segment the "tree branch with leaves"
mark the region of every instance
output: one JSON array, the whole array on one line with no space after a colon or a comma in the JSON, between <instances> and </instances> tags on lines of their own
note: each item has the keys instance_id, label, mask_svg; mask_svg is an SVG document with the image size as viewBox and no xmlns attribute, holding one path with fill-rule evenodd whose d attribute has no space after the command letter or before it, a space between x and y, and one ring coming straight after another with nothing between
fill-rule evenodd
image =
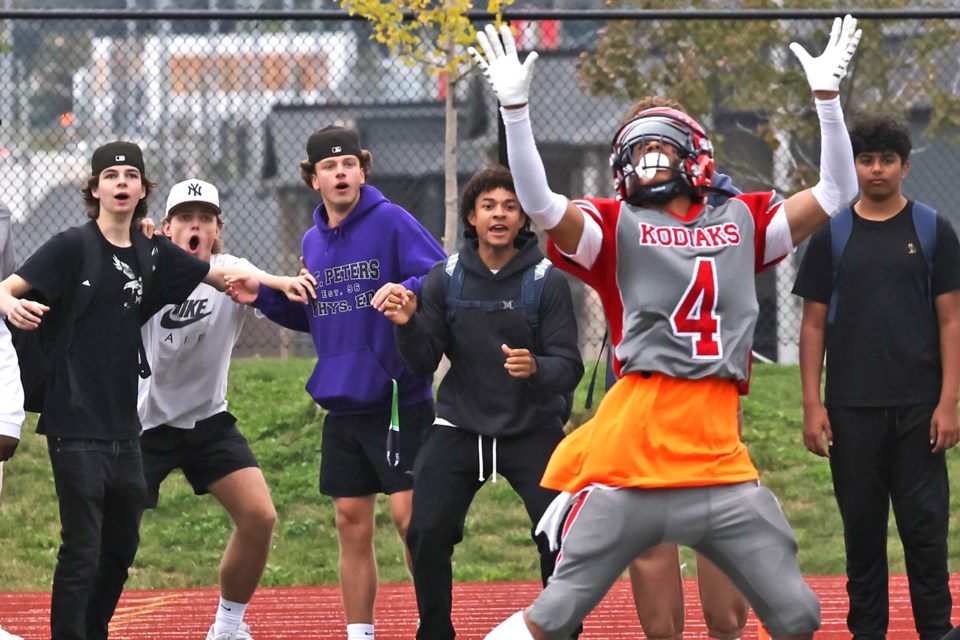
<instances>
[{"instance_id":1,"label":"tree branch with leaves","mask_svg":"<svg viewBox=\"0 0 960 640\"><path fill-rule=\"evenodd\" d=\"M457 180L457 114L456 97L458 84L474 65L465 55L465 48L475 41L476 31L466 14L475 7L470 0L445 0L441 2L426 0L341 0L341 6L354 15L364 16L373 27L372 39L389 47L392 53L409 66L420 65L430 73L443 77L446 85L445 98L444 188L445 215L444 248L448 254L456 250L458 185ZM490 0L485 9L499 18L503 7L508 6L512 0ZM405 14L412 14L412 19L405 19Z\"/></svg>"}]
</instances>

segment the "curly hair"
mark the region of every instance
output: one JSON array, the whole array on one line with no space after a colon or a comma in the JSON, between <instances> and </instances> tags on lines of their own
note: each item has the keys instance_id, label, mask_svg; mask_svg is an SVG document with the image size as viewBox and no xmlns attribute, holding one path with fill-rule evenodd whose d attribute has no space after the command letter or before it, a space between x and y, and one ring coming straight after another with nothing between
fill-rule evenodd
<instances>
[{"instance_id":1,"label":"curly hair","mask_svg":"<svg viewBox=\"0 0 960 640\"><path fill-rule=\"evenodd\" d=\"M513 177L509 169L502 166L482 170L473 175L464 187L461 197L458 211L460 220L464 228L464 237L473 238L477 236L475 226L469 222L469 215L474 212L477 198L482 194L500 188L516 194ZM524 224L521 231L530 231L530 219L521 208L524 218Z\"/></svg>"},{"instance_id":2,"label":"curly hair","mask_svg":"<svg viewBox=\"0 0 960 640\"><path fill-rule=\"evenodd\" d=\"M93 190L99 186L99 175L95 175L89 177L81 190L84 208L87 217L94 220L98 219L100 210L100 200L93 195ZM151 192L158 186L158 183L149 180L143 175L140 180L144 190L144 197L137 203L131 223L131 227L138 227L140 222L148 215L148 208L147 201Z\"/></svg>"},{"instance_id":3,"label":"curly hair","mask_svg":"<svg viewBox=\"0 0 960 640\"><path fill-rule=\"evenodd\" d=\"M854 118L849 131L854 157L862 153L891 151L898 154L902 162L908 161L912 146L909 129L903 124L889 116L873 114L860 114Z\"/></svg>"}]
</instances>

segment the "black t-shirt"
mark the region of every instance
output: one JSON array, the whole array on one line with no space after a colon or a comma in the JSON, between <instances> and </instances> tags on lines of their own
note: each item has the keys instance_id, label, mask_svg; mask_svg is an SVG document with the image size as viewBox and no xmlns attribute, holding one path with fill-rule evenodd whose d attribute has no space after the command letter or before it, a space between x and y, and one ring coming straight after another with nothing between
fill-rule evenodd
<instances>
[{"instance_id":1,"label":"black t-shirt","mask_svg":"<svg viewBox=\"0 0 960 640\"><path fill-rule=\"evenodd\" d=\"M148 291L144 291L136 252L132 246L124 248L114 246L101 236L102 262L100 279L85 313L77 320L65 363L55 368L38 425L38 432L48 436L79 437L98 439L130 439L138 437L140 430L137 408L139 335L141 324L165 304L181 303L208 273L209 264L190 255L164 238L151 239L157 255L157 267ZM48 300L52 310L66 304L78 283L78 274L82 272L83 246L80 235L68 231L56 235L43 245L16 272ZM77 393L70 392L71 376Z\"/></svg>"},{"instance_id":2,"label":"black t-shirt","mask_svg":"<svg viewBox=\"0 0 960 640\"><path fill-rule=\"evenodd\" d=\"M886 221L871 221L854 214L852 230L840 262L836 285L839 290L835 321L826 327L826 370L825 403L828 407L864 407L893 406L938 401L942 374L938 321L928 293L928 269L913 222L913 203L909 201L902 211ZM801 263L793 293L811 301L829 304L833 287L830 228L827 223L812 236ZM938 215L936 221L936 243L932 284L932 298L960 288L960 244L950 222Z\"/></svg>"}]
</instances>

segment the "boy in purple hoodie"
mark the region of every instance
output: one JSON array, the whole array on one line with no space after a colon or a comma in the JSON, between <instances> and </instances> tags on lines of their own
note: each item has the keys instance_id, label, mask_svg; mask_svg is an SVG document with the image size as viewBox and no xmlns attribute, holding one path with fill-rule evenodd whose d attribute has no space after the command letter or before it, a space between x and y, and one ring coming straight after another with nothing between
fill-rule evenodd
<instances>
[{"instance_id":1,"label":"boy in purple hoodie","mask_svg":"<svg viewBox=\"0 0 960 640\"><path fill-rule=\"evenodd\" d=\"M405 368L399 356L391 322L375 309L380 289L393 282L419 293L422 277L435 264L446 258L441 247L410 213L387 200L382 193L365 182L372 165L372 154L360 148L357 133L341 127L329 126L311 135L306 146L308 159L300 164L302 178L310 188L321 192L323 201L313 213L314 224L303 236L302 253L305 267L316 280L317 299L308 305L292 304L261 285L257 290L251 281L236 282L234 300L251 303L277 324L311 333L319 360L305 388L326 411L321 448L320 492L333 497L340 548L340 582L349 639L372 640L377 577L373 543L375 498L378 493L388 493L394 522L404 541L411 513L413 478L411 470L419 447L421 431L433 425L432 375L414 375ZM399 407L399 465L386 446L393 400Z\"/></svg>"}]
</instances>

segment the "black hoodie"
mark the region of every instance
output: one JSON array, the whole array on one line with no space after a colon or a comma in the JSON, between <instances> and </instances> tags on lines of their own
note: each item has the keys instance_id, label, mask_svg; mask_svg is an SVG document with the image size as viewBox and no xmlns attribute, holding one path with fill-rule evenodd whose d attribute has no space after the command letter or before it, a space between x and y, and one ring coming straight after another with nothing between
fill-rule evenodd
<instances>
[{"instance_id":1,"label":"black hoodie","mask_svg":"<svg viewBox=\"0 0 960 640\"><path fill-rule=\"evenodd\" d=\"M537 345L533 330L521 309L491 310L458 308L450 322L447 318L445 261L434 266L425 278L418 302L418 310L407 324L396 327L398 349L407 367L417 376L434 372L445 353L452 364L438 390L436 408L437 417L467 431L493 437L508 437L543 429L561 429L566 402L562 396L575 388L585 370L578 346L578 333L569 286L559 270L550 270L541 296ZM460 298L466 300L512 300L519 299L524 271L544 258L534 234L524 231L517 241L519 252L496 275L479 259L477 239L467 240L458 255L464 271L464 280ZM511 377L504 367L506 357L500 348L503 343L514 349L527 348L536 356L538 368L534 375L527 379Z\"/></svg>"}]
</instances>

